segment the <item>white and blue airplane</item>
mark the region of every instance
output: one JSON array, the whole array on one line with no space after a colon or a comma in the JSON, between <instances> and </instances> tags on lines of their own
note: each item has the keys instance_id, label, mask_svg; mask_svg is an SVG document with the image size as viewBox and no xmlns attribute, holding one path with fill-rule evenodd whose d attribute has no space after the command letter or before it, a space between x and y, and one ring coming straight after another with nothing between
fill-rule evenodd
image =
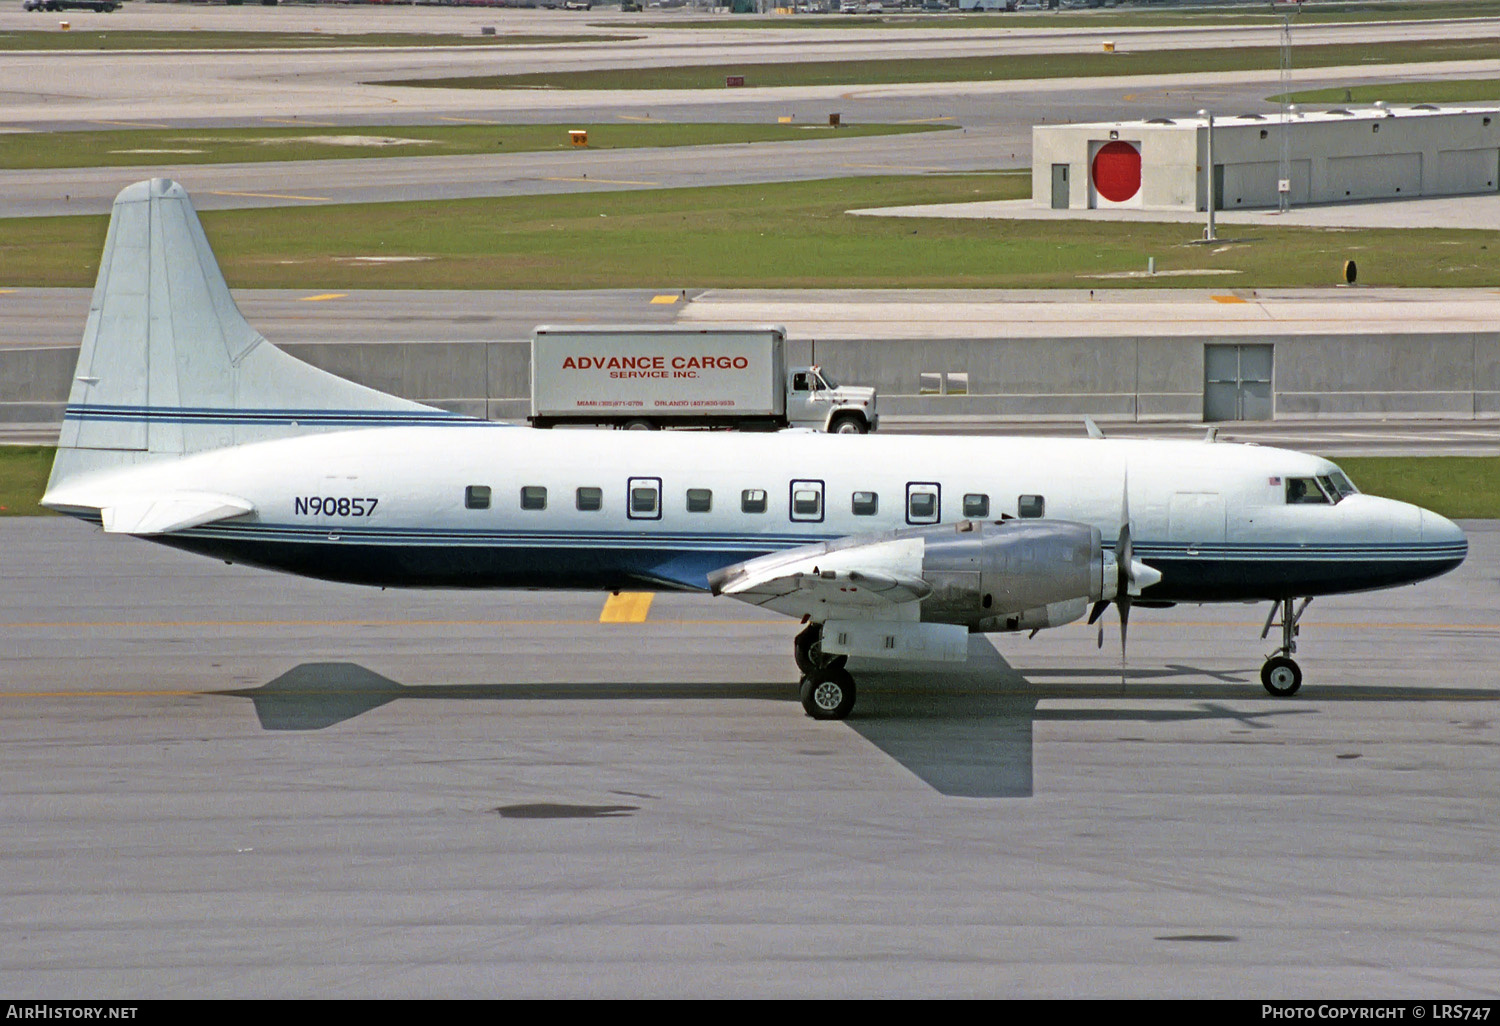
<instances>
[{"instance_id":1,"label":"white and blue airplane","mask_svg":"<svg viewBox=\"0 0 1500 1026\"><path fill-rule=\"evenodd\" d=\"M175 182L160 179L128 186L116 200L44 506L104 527L236 563L356 584L415 587L705 591L763 606L805 622L794 646L805 710L816 719L844 718L856 699L847 657L948 662L965 659L969 633L1035 631L1118 610L1123 648L1130 607L1181 603L1270 602L1264 638L1280 618L1281 644L1260 675L1272 695L1293 695L1302 683L1294 654L1299 619L1312 597L1410 584L1451 570L1467 556L1466 536L1451 521L1413 505L1363 494L1327 459L1274 448L1213 442L772 433L551 431L468 418L384 394L332 376L280 352L245 322L233 301L187 195Z\"/></svg>"}]
</instances>

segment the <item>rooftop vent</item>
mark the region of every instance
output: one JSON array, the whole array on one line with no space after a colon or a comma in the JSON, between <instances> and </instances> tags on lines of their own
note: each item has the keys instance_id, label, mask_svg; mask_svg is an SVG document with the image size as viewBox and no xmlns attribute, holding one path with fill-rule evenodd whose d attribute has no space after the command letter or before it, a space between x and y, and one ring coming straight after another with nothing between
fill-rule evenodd
<instances>
[{"instance_id":1,"label":"rooftop vent","mask_svg":"<svg viewBox=\"0 0 1500 1026\"><path fill-rule=\"evenodd\" d=\"M1165 117L1157 117L1153 118L1147 119L1145 123L1150 124L1159 124L1170 125L1175 123L1173 119Z\"/></svg>"},{"instance_id":2,"label":"rooftop vent","mask_svg":"<svg viewBox=\"0 0 1500 1026\"><path fill-rule=\"evenodd\" d=\"M1345 116L1354 116L1353 112L1347 109L1341 108L1333 108L1326 111L1327 114Z\"/></svg>"},{"instance_id":3,"label":"rooftop vent","mask_svg":"<svg viewBox=\"0 0 1500 1026\"><path fill-rule=\"evenodd\" d=\"M1413 110L1431 111L1435 112L1441 110L1438 106L1426 103L1413 105Z\"/></svg>"}]
</instances>

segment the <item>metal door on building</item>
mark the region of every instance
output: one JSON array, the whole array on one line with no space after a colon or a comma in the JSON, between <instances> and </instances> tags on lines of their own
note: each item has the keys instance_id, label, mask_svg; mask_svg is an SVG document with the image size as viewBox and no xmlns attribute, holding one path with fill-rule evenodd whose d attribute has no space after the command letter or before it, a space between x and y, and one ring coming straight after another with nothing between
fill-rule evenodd
<instances>
[{"instance_id":1,"label":"metal door on building","mask_svg":"<svg viewBox=\"0 0 1500 1026\"><path fill-rule=\"evenodd\" d=\"M1206 344L1205 351L1204 421L1269 420L1273 418L1272 379L1274 346L1267 344Z\"/></svg>"},{"instance_id":2,"label":"metal door on building","mask_svg":"<svg viewBox=\"0 0 1500 1026\"><path fill-rule=\"evenodd\" d=\"M1068 209L1070 204L1068 175L1069 165L1065 163L1052 165L1052 176L1051 209Z\"/></svg>"}]
</instances>

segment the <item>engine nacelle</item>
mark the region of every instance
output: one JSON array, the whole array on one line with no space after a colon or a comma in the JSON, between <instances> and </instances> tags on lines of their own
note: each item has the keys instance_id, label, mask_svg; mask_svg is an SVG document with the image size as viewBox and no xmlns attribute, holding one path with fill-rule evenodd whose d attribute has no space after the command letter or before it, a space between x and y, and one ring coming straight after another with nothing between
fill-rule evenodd
<instances>
[{"instance_id":1,"label":"engine nacelle","mask_svg":"<svg viewBox=\"0 0 1500 1026\"><path fill-rule=\"evenodd\" d=\"M934 589L921 603L922 621L965 625L974 632L1027 630L1058 626L1083 616L1091 602L1113 597L1115 574L1112 554L1105 552L1098 528L1069 521L1039 519L996 522L965 521L919 529L925 544L921 575Z\"/></svg>"}]
</instances>

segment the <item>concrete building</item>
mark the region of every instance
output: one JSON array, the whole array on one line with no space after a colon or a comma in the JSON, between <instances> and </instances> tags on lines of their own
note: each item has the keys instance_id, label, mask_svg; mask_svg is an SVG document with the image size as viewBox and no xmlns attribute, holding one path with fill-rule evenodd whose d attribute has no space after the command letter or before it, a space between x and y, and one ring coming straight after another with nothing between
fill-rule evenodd
<instances>
[{"instance_id":1,"label":"concrete building","mask_svg":"<svg viewBox=\"0 0 1500 1026\"><path fill-rule=\"evenodd\" d=\"M1278 206L1280 191L1288 192L1290 206L1408 197L1494 192L1500 187L1500 108L1418 105L1349 107L1282 113L1214 116L1212 126L1212 175L1205 174L1210 146L1209 118L1198 116L1085 124L1036 126L1033 130L1033 195L1038 205L1059 209L1206 210L1210 180L1218 211Z\"/></svg>"}]
</instances>

